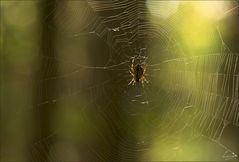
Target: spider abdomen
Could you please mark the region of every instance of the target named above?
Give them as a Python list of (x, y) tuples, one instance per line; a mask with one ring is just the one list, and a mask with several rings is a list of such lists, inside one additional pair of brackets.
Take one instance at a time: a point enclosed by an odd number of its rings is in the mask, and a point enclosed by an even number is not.
[(144, 73), (144, 69), (140, 66), (142, 65), (137, 64), (135, 67), (135, 81), (138, 82), (139, 82), (142, 77)]

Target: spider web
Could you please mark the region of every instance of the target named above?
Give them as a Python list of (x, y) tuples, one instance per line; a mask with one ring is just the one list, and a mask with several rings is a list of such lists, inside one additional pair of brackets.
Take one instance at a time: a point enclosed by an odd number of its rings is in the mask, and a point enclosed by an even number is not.
[[(183, 158), (176, 154), (190, 146), (205, 143), (218, 147), (217, 155), (213, 158), (218, 160), (233, 160), (238, 159), (238, 155), (232, 148), (223, 144), (222, 137), (227, 126), (239, 126), (239, 102), (238, 98), (239, 78), (238, 60), (239, 54), (233, 53), (224, 41), (219, 25), (215, 25), (216, 37), (220, 42), (220, 47), (215, 47), (194, 55), (188, 55), (175, 32), (175, 26), (170, 23), (175, 21), (174, 17), (156, 22), (149, 20), (150, 14), (157, 15), (157, 11), (148, 12), (145, 1), (114, 0), (110, 1), (83, 0), (81, 1), (61, 1), (56, 3), (54, 8), (45, 18), (44, 24), (49, 18), (53, 17), (54, 23), (46, 26), (51, 30), (55, 31), (56, 43), (54, 51), (49, 55), (38, 56), (43, 60), (43, 77), (37, 81), (39, 87), (38, 110), (55, 108), (54, 112), (60, 113), (61, 115), (55, 117), (55, 124), (48, 135), (40, 138), (32, 147), (31, 151), (35, 161), (47, 160), (54, 161), (60, 160), (71, 161), (86, 161), (91, 160), (114, 161), (137, 160), (187, 160), (187, 156)], [(141, 85), (127, 86), (132, 78), (129, 73), (129, 68), (131, 64), (130, 58), (138, 55), (146, 56), (147, 72), (147, 78), (150, 84), (145, 84), (144, 89)], [(158, 139), (159, 147), (166, 151), (157, 151), (158, 156), (151, 158), (147, 153), (154, 149), (154, 139)], [(147, 5), (155, 6), (156, 1), (151, 1)], [(61, 157), (62, 152), (72, 158)], [(61, 114), (73, 112), (67, 117)], [(45, 152), (44, 158), (39, 152)]]

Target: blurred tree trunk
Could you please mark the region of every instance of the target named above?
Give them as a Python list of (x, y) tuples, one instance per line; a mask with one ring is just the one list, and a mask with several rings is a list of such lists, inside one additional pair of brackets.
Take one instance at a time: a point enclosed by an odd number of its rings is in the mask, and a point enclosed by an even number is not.
[(40, 52), (39, 57), (40, 58), (38, 63), (39, 69), (36, 75), (36, 83), (35, 96), (36, 108), (35, 112), (36, 120), (36, 139), (33, 145), (32, 152), (33, 160), (38, 161), (45, 161), (43, 162), (51, 161), (55, 161), (50, 153), (50, 143), (47, 138), (53, 133), (50, 127), (51, 118), (52, 114), (56, 107), (55, 102), (52, 102), (56, 95), (57, 79), (53, 79), (47, 80), (46, 79), (56, 75), (57, 71), (56, 66), (56, 60), (50, 58), (55, 55), (54, 50), (54, 44), (55, 30), (50, 26), (54, 25), (53, 17), (54, 15), (52, 11), (55, 9), (55, 0), (42, 0), (39, 4), (40, 20), (42, 25), (41, 30), (42, 31), (41, 36)]

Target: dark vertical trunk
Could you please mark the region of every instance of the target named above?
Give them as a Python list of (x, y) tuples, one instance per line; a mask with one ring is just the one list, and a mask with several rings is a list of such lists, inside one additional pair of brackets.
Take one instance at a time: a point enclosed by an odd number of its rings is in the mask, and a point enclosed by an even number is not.
[(53, 59), (49, 59), (55, 55), (54, 50), (54, 38), (55, 34), (54, 30), (49, 27), (54, 24), (52, 11), (54, 10), (54, 0), (43, 0), (39, 4), (41, 23), (42, 24), (41, 31), (41, 41), (39, 55), (39, 60), (38, 64), (39, 68), (38, 72), (35, 77), (36, 78), (35, 99), (36, 111), (35, 109), (36, 125), (36, 138), (33, 145), (31, 152), (32, 152), (33, 160), (38, 161), (42, 161), (46, 162), (49, 161), (53, 161), (52, 156), (50, 153), (50, 145), (51, 143), (49, 137), (52, 133), (50, 126), (52, 113), (56, 107), (55, 102), (52, 102), (55, 97), (56, 93), (57, 79), (46, 80), (46, 79), (56, 75), (57, 70), (56, 69), (56, 61)]

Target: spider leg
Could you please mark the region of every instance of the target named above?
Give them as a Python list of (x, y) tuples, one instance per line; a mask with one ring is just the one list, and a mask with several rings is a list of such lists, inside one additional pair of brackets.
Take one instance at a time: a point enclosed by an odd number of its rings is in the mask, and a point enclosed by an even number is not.
[(145, 81), (148, 85), (149, 82), (146, 78), (145, 76), (141, 76), (143, 77), (139, 80), (144, 83)]
[(144, 76), (144, 80), (148, 85), (149, 82)]
[(132, 76), (133, 77), (131, 81), (130, 81), (128, 85), (135, 85), (135, 81), (134, 76), (135, 78), (134, 71), (134, 59), (136, 58), (133, 58), (131, 62), (131, 64), (129, 72)]
[(132, 61), (131, 68), (130, 67), (131, 70), (134, 69), (134, 65)]
[(143, 89), (144, 87), (144, 79), (142, 78), (141, 82)]
[(143, 74), (144, 76), (146, 72), (146, 68), (144, 66), (143, 70)]
[(134, 59), (136, 58), (133, 58), (132, 61), (132, 65), (133, 65), (135, 60)]
[(134, 75), (132, 71), (130, 69), (129, 72), (134, 78)]
[(134, 77), (129, 83), (128, 85), (134, 85), (135, 83)]

